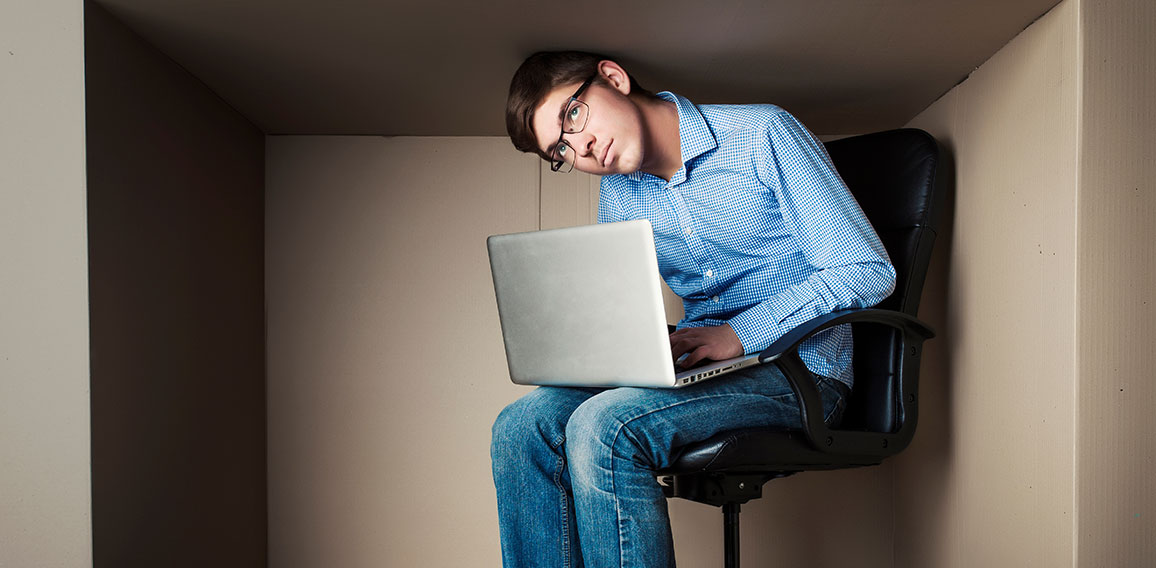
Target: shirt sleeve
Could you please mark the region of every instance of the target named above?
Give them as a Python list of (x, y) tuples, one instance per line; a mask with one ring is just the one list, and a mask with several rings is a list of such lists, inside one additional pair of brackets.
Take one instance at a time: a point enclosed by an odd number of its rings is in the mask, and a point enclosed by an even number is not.
[(803, 280), (740, 313), (729, 321), (747, 353), (758, 352), (795, 327), (815, 317), (844, 309), (873, 306), (891, 294), (895, 285), (895, 271), (878, 236), (833, 166), (823, 145), (793, 117), (779, 109), (767, 126), (756, 168), (760, 181), (775, 193), (787, 230), (797, 238), (801, 253), (814, 270)]

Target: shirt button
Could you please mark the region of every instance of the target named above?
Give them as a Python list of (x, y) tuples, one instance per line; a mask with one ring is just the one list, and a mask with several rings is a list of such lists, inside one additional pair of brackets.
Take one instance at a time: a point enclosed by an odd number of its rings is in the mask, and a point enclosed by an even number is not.
[(689, 236), (690, 235), (694, 232), (692, 230), (689, 226), (684, 229), (684, 233)]
[(718, 297), (717, 295), (712, 297), (712, 301), (716, 303), (720, 301), (719, 295)]
[(713, 276), (713, 271), (709, 269), (705, 272), (705, 276), (708, 277), (708, 278)]

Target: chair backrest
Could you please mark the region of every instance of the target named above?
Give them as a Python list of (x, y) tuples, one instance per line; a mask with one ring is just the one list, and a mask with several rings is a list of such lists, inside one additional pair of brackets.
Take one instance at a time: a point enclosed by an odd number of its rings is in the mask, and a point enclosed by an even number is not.
[[(901, 129), (836, 140), (826, 145), (832, 161), (882, 240), (897, 274), (895, 292), (876, 307), (916, 315), (945, 197), (939, 160), (940, 151), (936, 140), (926, 132), (915, 129)], [(898, 395), (898, 379), (902, 345), (896, 332), (868, 324), (854, 324), (854, 360), (855, 386), (840, 428), (890, 432), (897, 430), (902, 420)]]

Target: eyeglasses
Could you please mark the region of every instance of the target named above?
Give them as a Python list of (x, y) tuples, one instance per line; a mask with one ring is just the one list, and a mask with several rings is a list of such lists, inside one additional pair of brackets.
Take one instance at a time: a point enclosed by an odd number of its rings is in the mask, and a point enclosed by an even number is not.
[(589, 115), (589, 108), (587, 104), (577, 99), (589, 85), (591, 85), (596, 76), (592, 76), (584, 82), (568, 100), (561, 116), (562, 120), (561, 133), (551, 153), (551, 170), (555, 172), (568, 173), (573, 169), (576, 153), (574, 149), (563, 139), (566, 133), (571, 134), (581, 132), (587, 123)]

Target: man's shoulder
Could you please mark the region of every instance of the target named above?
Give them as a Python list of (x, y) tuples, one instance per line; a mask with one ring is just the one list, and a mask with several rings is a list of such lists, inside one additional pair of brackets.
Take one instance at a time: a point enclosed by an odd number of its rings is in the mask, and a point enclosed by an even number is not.
[(776, 123), (790, 117), (789, 113), (777, 105), (771, 104), (713, 104), (698, 106), (704, 117), (714, 130), (763, 130)]

